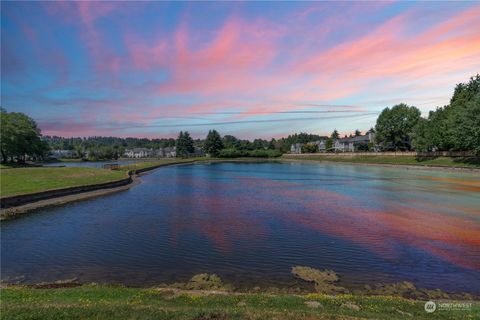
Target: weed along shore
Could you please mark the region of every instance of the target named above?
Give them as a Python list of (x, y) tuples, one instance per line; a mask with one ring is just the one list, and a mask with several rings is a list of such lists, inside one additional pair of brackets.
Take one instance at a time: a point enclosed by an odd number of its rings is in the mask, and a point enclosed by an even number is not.
[[(435, 299), (439, 307), (449, 305), (451, 309), (439, 310), (435, 315), (435, 319), (474, 319), (480, 317), (480, 305), (477, 297), (469, 295), (450, 295), (439, 290), (417, 289), (413, 284), (406, 282), (388, 285), (366, 286), (366, 290), (353, 292), (336, 284), (340, 277), (332, 270), (320, 270), (302, 266), (294, 266), (291, 273), (301, 281), (315, 284), (311, 290), (298, 287), (261, 289), (257, 287), (250, 290), (238, 290), (215, 274), (196, 274), (189, 281), (167, 285), (163, 284), (148, 288), (139, 288), (77, 283), (73, 280), (61, 281), (24, 286), (20, 285), (5, 285), (1, 288), (2, 300), (2, 318), (16, 317), (21, 318), (34, 314), (41, 319), (60, 319), (89, 318), (106, 319), (114, 313), (116, 319), (140, 318), (145, 319), (286, 319), (329, 319), (338, 317), (352, 319), (431, 319), (432, 315), (425, 311), (426, 302)], [(451, 306), (463, 306), (462, 312)]]

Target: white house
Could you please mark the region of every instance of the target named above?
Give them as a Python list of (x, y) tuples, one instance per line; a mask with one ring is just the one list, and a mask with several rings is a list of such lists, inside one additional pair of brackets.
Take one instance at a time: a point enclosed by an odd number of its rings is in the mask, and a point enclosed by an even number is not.
[(175, 146), (173, 147), (167, 147), (163, 148), (164, 157), (171, 158), (177, 157), (176, 156), (176, 148)]
[(334, 140), (333, 148), (335, 152), (354, 152), (359, 150), (362, 146), (366, 148), (369, 143), (373, 143), (375, 139), (375, 134), (369, 131), (366, 135), (362, 135), (353, 137), (338, 139)]
[(296, 144), (292, 144), (291, 147), (290, 152), (293, 154), (301, 154), (302, 152), (301, 150), (302, 144), (298, 143), (294, 143)]
[(75, 151), (71, 150), (53, 150), (51, 153), (51, 157), (54, 158), (58, 159), (61, 158), (72, 158), (76, 155)]
[(338, 139), (334, 140), (333, 145), (333, 150), (336, 152), (354, 152), (354, 145), (350, 138), (340, 138), (342, 139)]
[(145, 158), (153, 156), (153, 151), (152, 149), (142, 148), (135, 148), (131, 149), (127, 149), (125, 152), (125, 156), (131, 158)]

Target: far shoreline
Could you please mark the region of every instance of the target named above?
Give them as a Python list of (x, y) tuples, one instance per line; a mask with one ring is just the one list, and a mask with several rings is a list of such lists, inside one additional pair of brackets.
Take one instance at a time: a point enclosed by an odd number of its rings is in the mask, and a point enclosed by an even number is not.
[(318, 164), (322, 163), (335, 164), (356, 165), (363, 166), (374, 166), (395, 168), (414, 169), (420, 170), (441, 171), (446, 171), (457, 172), (461, 171), (470, 172), (477, 174), (480, 174), (480, 168), (470, 167), (458, 167), (435, 165), (421, 165), (405, 164), (375, 163), (360, 162), (346, 161), (337, 161), (328, 159), (322, 160), (311, 159), (301, 158), (297, 159), (291, 158), (283, 158), (283, 156), (279, 158), (279, 161), (286, 162), (293, 162), (314, 163)]

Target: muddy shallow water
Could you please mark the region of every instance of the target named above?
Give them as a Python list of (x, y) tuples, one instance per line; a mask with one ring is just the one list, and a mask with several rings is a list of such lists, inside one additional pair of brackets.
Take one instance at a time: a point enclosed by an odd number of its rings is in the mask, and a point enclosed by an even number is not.
[(107, 196), (39, 211), (1, 224), (1, 280), (20, 280), (25, 283), (75, 278), (82, 282), (115, 283), (138, 286), (148, 286), (186, 280), (198, 273), (216, 273), (225, 281), (242, 287), (265, 286), (292, 286), (299, 282), (290, 274), (291, 266), (302, 265), (322, 269), (333, 269), (340, 277), (342, 286), (355, 288), (367, 284), (408, 280), (419, 287), (438, 288), (448, 291), (463, 291), (480, 294), (480, 176), (471, 173), (333, 164), (287, 163), (215, 163), (161, 168), (141, 178), (142, 183), (129, 190)]

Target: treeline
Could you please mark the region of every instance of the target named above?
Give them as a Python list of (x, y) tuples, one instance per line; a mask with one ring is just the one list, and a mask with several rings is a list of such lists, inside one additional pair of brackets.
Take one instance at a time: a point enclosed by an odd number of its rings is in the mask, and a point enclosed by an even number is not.
[[(276, 148), (276, 143), (275, 138), (269, 141), (261, 139), (256, 139), (252, 142), (248, 140), (239, 139), (231, 135), (226, 135), (223, 137), (215, 130), (210, 130), (205, 140), (200, 140), (199, 145), (207, 155), (214, 157), (228, 158), (243, 157), (278, 157), (283, 153)], [(177, 157), (188, 157), (191, 152), (193, 152), (193, 141), (188, 132), (180, 132), (177, 142)]]
[(43, 138), (53, 150), (73, 150), (80, 145), (85, 147), (96, 146), (121, 146), (127, 149), (136, 148), (150, 148), (155, 149), (175, 146), (176, 139), (172, 138), (160, 139), (137, 138), (127, 137), (129, 138), (107, 137), (96, 136), (88, 137), (78, 137), (66, 138), (55, 136), (43, 136)]
[(450, 101), (450, 104), (430, 112), (428, 118), (420, 118), (413, 132), (413, 147), (419, 151), (473, 151), (476, 155), (480, 155), (480, 74), (475, 77), (472, 77), (468, 83), (464, 84), (458, 84)]
[(94, 136), (90, 137), (78, 137), (66, 138), (55, 136), (44, 136), (42, 139), (47, 142), (51, 150), (68, 150), (73, 152), (75, 158), (87, 159), (90, 160), (117, 159), (123, 156), (126, 149), (141, 148), (156, 149), (175, 146), (176, 140), (172, 138), (166, 139), (129, 138), (107, 137)]
[(469, 151), (480, 156), (480, 75), (476, 75), (467, 83), (458, 84), (451, 99), (450, 104), (430, 112), (427, 118), (423, 118), (418, 108), (404, 104), (400, 104), (390, 108), (385, 108), (379, 116), (376, 123), (376, 141), (381, 149), (386, 151), (393, 150), (408, 151), (412, 150), (421, 151)]

